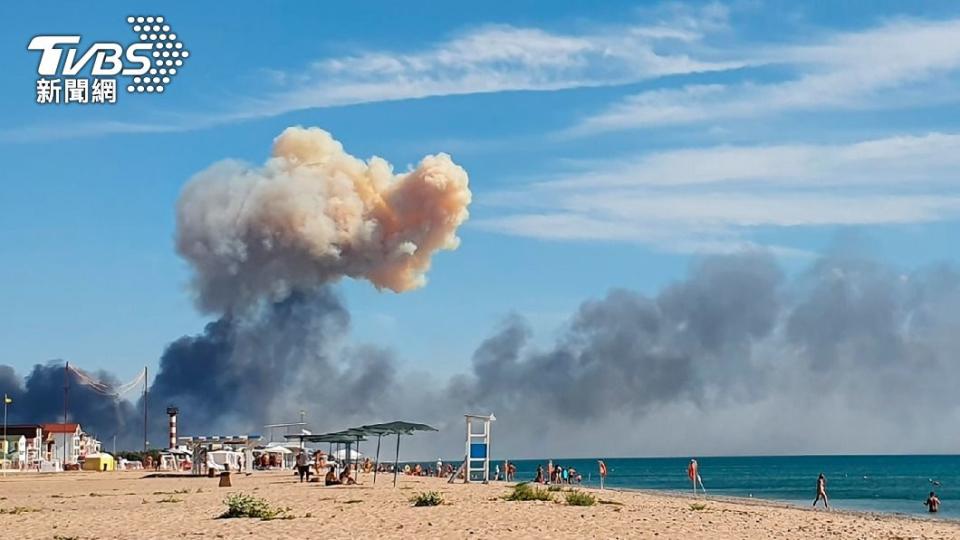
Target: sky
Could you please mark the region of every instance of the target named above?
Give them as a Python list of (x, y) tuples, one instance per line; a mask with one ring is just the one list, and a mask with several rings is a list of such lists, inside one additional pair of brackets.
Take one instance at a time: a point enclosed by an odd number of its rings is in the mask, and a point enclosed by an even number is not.
[[(856, 251), (901, 273), (939, 263), (954, 264), (960, 205), (955, 173), (960, 162), (960, 39), (960, 7), (951, 2), (846, 2), (602, 3), (512, 1), (475, 3), (447, 10), (434, 2), (293, 3), (234, 2), (230, 10), (200, 9), (193, 2), (0, 5), (0, 155), (4, 168), (0, 215), (0, 337), (5, 346), (0, 361), (25, 374), (34, 364), (60, 359), (129, 380), (145, 365), (155, 374), (164, 347), (179, 336), (195, 334), (214, 317), (195, 306), (191, 267), (174, 249), (177, 199), (192, 176), (225, 158), (262, 165), (275, 138), (290, 125), (328, 130), (354, 157), (384, 157), (399, 171), (410, 169), (425, 155), (446, 152), (467, 171), (473, 198), (458, 249), (435, 254), (425, 287), (401, 294), (375, 289), (368, 280), (345, 278), (335, 286), (351, 315), (350, 340), (389, 349), (403, 372), (427, 372), (441, 380), (469, 370), (479, 346), (519, 315), (529, 326), (533, 345), (545, 349), (564, 336), (582, 303), (621, 288), (652, 296), (689, 275), (704, 258), (762, 249), (789, 276), (801, 276), (826, 255)], [(163, 95), (122, 95), (115, 106), (56, 106), (35, 104), (38, 54), (25, 47), (36, 34), (81, 34), (84, 42), (132, 39), (127, 14), (163, 14), (191, 54)]]

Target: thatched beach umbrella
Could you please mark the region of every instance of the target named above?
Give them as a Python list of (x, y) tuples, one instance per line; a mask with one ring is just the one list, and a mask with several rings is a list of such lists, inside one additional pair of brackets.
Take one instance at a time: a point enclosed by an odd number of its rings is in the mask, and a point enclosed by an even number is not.
[[(368, 425), (357, 428), (364, 431), (369, 434), (375, 434), (378, 436), (377, 465), (379, 461), (379, 457), (380, 439), (383, 435), (396, 434), (397, 440), (394, 468), (394, 487), (397, 483), (398, 467), (400, 440), (400, 435), (411, 435), (416, 431), (438, 431), (437, 429), (425, 424), (400, 421), (396, 421), (387, 423)], [(374, 483), (376, 479), (376, 470), (375, 468)]]

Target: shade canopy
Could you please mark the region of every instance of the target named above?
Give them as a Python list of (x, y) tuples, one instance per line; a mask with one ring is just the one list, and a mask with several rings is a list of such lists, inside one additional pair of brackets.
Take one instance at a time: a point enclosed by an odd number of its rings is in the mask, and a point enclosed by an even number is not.
[(322, 434), (307, 434), (285, 435), (286, 439), (295, 439), (315, 443), (337, 443), (341, 444), (352, 443), (356, 443), (358, 439), (365, 442), (364, 433), (352, 433), (350, 429), (340, 432)]
[(374, 484), (376, 481), (377, 475), (377, 471), (379, 464), (380, 440), (383, 435), (397, 435), (397, 442), (394, 466), (394, 486), (396, 486), (399, 455), (400, 435), (410, 435), (417, 431), (438, 431), (437, 429), (425, 424), (399, 421), (385, 423), (366, 425), (352, 429), (362, 431), (368, 434), (376, 435), (378, 440), (376, 455), (376, 464), (374, 470)]
[(400, 434), (409, 435), (416, 431), (438, 431), (437, 429), (425, 424), (399, 421), (367, 425), (352, 429), (358, 429), (373, 435)]

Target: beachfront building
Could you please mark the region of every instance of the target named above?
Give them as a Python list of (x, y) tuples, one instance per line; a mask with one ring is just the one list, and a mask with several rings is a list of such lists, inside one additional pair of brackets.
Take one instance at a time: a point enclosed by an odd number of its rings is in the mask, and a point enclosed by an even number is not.
[(8, 435), (5, 437), (0, 437), (0, 456), (2, 456), (3, 469), (19, 469), (23, 468), (26, 460), (26, 438), (22, 435)]
[(6, 433), (8, 437), (16, 437), (23, 436), (25, 440), (24, 455), (24, 467), (31, 467), (35, 465), (42, 459), (43, 439), (43, 433), (41, 424), (13, 424), (7, 426)]
[(83, 433), (79, 424), (75, 423), (50, 423), (41, 425), (44, 438), (44, 452), (43, 459), (49, 461), (61, 460), (66, 464), (77, 464), (81, 454), (81, 437)]
[(81, 430), (79, 456), (82, 459), (87, 456), (99, 454), (101, 453), (101, 442), (90, 434), (86, 433)]

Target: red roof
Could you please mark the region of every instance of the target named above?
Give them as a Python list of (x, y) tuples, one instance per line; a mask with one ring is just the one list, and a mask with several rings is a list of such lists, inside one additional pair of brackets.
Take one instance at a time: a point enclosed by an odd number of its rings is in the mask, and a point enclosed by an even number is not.
[(42, 428), (43, 432), (56, 433), (75, 433), (79, 427), (79, 424), (75, 423), (69, 423), (65, 424), (61, 423), (51, 423), (47, 424), (42, 424)]

